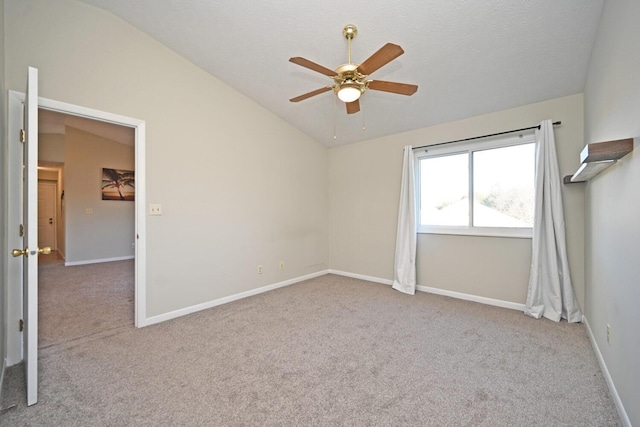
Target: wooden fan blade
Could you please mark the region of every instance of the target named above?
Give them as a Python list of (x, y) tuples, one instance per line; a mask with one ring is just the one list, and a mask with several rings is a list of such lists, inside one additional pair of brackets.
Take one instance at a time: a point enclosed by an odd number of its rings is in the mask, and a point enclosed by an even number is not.
[(346, 106), (347, 114), (353, 114), (359, 112), (360, 110), (359, 100), (356, 100), (345, 104), (347, 105)]
[(330, 77), (334, 77), (338, 74), (334, 71), (329, 69), (304, 58), (300, 57), (293, 57), (288, 60), (293, 63), (304, 67), (325, 75)]
[(403, 49), (398, 45), (391, 43), (387, 43), (381, 48), (358, 66), (358, 71), (364, 75), (369, 75), (375, 71), (401, 55), (404, 53)]
[(323, 93), (332, 89), (332, 88), (333, 87), (329, 86), (327, 87), (321, 88), (290, 99), (290, 102), (298, 102), (317, 95)]
[(418, 89), (417, 85), (401, 83), (385, 81), (378, 80), (374, 80), (369, 82), (368, 89), (382, 91), (409, 96), (415, 93)]

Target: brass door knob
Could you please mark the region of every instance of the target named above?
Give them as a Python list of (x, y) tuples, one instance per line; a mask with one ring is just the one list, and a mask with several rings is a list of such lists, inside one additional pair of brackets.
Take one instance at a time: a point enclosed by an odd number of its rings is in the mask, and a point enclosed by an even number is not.
[(38, 248), (38, 254), (42, 254), (46, 255), (51, 254), (51, 247), (45, 247), (43, 248)]
[(17, 249), (12, 250), (12, 256), (14, 257), (18, 257), (22, 255), (23, 255), (26, 257), (28, 257), (28, 248), (23, 249), (25, 250)]

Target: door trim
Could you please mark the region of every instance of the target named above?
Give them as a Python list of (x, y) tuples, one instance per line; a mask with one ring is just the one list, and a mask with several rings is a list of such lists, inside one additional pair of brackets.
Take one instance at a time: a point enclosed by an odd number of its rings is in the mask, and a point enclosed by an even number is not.
[[(136, 181), (135, 220), (136, 243), (135, 248), (135, 327), (147, 327), (146, 296), (146, 151), (146, 121), (40, 97), (38, 97), (38, 107), (44, 109), (133, 128), (135, 132), (135, 159)], [(9, 170), (18, 166), (14, 165), (15, 151), (23, 149), (18, 142), (19, 129), (15, 129), (16, 123), (22, 123), (22, 105), (25, 99), (25, 93), (8, 90), (8, 153)], [(9, 309), (7, 315), (8, 324), (7, 349), (7, 365), (11, 366), (22, 361), (22, 334), (10, 325), (18, 324), (21, 314)], [(15, 188), (20, 187), (11, 181), (13, 175), (9, 173), (8, 193), (9, 199), (7, 218), (9, 227), (7, 253), (10, 253), (15, 244), (17, 233), (12, 232), (13, 225), (21, 223), (22, 219), (18, 219), (11, 208), (21, 197)], [(7, 270), (9, 291), (8, 300), (8, 307), (21, 307), (21, 296), (17, 299), (22, 289), (13, 289), (23, 270), (9, 261)]]

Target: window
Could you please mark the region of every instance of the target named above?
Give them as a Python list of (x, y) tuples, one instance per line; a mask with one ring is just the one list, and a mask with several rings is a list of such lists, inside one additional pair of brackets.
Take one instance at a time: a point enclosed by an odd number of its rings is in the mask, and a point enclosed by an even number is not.
[(432, 147), (415, 151), (418, 218), (418, 231), (424, 233), (456, 234), (519, 237), (532, 237), (534, 202), (535, 146), (534, 134), (519, 136)]

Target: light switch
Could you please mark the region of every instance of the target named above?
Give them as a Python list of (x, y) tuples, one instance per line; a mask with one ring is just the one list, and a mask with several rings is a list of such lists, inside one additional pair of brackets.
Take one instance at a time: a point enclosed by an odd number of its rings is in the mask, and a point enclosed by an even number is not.
[(162, 205), (160, 204), (150, 204), (149, 207), (149, 215), (162, 215)]

